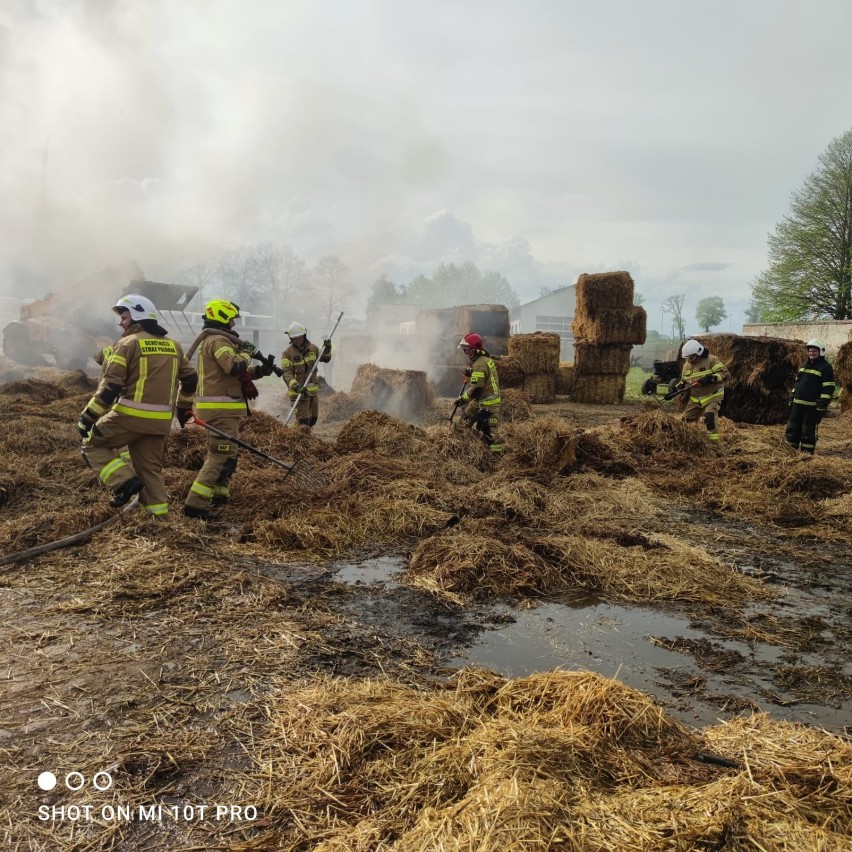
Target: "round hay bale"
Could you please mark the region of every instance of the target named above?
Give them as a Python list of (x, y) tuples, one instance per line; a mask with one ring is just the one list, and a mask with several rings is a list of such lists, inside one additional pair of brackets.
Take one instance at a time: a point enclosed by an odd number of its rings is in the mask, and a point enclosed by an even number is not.
[(395, 370), (377, 367), (373, 364), (364, 364), (359, 367), (352, 384), (350, 394), (361, 409), (372, 409), (403, 418), (420, 418), (428, 411), (432, 403), (434, 395), (427, 381), (425, 372), (414, 370)]

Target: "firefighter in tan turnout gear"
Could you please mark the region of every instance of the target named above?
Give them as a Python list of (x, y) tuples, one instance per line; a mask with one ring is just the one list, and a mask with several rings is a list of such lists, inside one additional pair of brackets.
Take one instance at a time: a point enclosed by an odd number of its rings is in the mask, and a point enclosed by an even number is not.
[[(240, 316), (238, 306), (229, 300), (215, 299), (206, 304), (202, 331), (191, 346), (188, 354), (190, 358), (198, 351), (198, 386), (194, 409), (200, 418), (221, 431), (236, 437), (242, 419), (250, 413), (248, 402), (259, 397), (253, 380), (272, 374), (272, 359), (259, 365), (249, 366), (258, 349), (251, 342), (243, 340), (233, 329), (235, 320)], [(238, 446), (226, 439), (209, 431), (207, 457), (190, 489), (183, 510), (186, 516), (204, 519), (213, 517), (212, 509), (227, 505), (230, 481), (236, 469)], [(192, 412), (179, 413), (179, 421), (182, 428), (192, 416)]]
[[(139, 491), (141, 505), (154, 516), (162, 516), (168, 512), (168, 500), (162, 473), (165, 445), (175, 408), (189, 410), (197, 381), (196, 373), (190, 366), (179, 343), (167, 337), (167, 331), (158, 324), (155, 305), (145, 297), (131, 294), (121, 298), (112, 309), (119, 315), (124, 334), (115, 344), (109, 356), (98, 388), (80, 416), (77, 428), (84, 439), (82, 450), (84, 457), (103, 484), (114, 491), (110, 506), (124, 506)], [(130, 463), (118, 451), (125, 447), (129, 455)]]
[(322, 350), (307, 339), (307, 329), (301, 323), (292, 322), (287, 331), (291, 345), (282, 353), (281, 360), (284, 381), (288, 387), (288, 393), (291, 403), (295, 403), (301, 394), (296, 410), (297, 423), (312, 429), (318, 418), (318, 387), (316, 369), (311, 373), (318, 359), (320, 363), (330, 363), (332, 348), (330, 339), (324, 340)]
[(678, 390), (690, 386), (688, 402), (683, 412), (682, 419), (687, 422), (697, 422), (702, 415), (710, 440), (714, 445), (718, 445), (719, 438), (718, 425), (718, 413), (724, 394), (724, 383), (729, 377), (729, 372), (723, 363), (709, 352), (705, 346), (696, 340), (690, 339), (683, 345), (681, 353), (685, 360), (680, 381), (677, 386)]
[(471, 364), (470, 368), (464, 372), (468, 382), (456, 402), (466, 407), (462, 419), (465, 424), (474, 428), (481, 434), (492, 453), (499, 457), (502, 453), (503, 447), (498, 438), (499, 412), (501, 401), (496, 365), (484, 346), (481, 336), (475, 333), (469, 333), (461, 339), (459, 346), (468, 358)]

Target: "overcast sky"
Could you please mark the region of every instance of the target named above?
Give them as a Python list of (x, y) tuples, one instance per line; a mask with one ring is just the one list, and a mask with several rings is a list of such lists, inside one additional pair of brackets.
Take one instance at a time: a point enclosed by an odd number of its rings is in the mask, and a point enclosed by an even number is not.
[(400, 284), (444, 261), (470, 261), (505, 274), (525, 302), (586, 272), (628, 268), (646, 299), (650, 328), (660, 328), (660, 303), (666, 296), (685, 292), (688, 330), (699, 298), (719, 294), (732, 312), (731, 330), (740, 331), (752, 279), (766, 264), (766, 238), (830, 140), (852, 128), (851, 0), (586, 0), (455, 2), (440, 0), (305, 0), (0, 0), (0, 289), (24, 285), (33, 297), (111, 264), (134, 260), (146, 271), (213, 258), (224, 249), (269, 240), (286, 243), (310, 262), (330, 252), (344, 260), (365, 292), (382, 271)]

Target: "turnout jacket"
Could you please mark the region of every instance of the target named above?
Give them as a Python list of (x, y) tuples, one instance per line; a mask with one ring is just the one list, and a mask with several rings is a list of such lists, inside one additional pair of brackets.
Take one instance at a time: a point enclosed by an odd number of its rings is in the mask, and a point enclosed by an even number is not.
[[(305, 379), (311, 371), (318, 358), (320, 363), (328, 363), (331, 359), (331, 351), (324, 349), (321, 353), (318, 346), (306, 339), (302, 350), (293, 343), (281, 354), (281, 366), (284, 372), (282, 378), (292, 393), (297, 385), (304, 385)], [(314, 396), (318, 394), (317, 374), (314, 370), (309, 384), (305, 385), (308, 396)]]
[(681, 380), (688, 385), (699, 381), (699, 386), (692, 389), (689, 396), (691, 402), (704, 406), (714, 400), (721, 400), (724, 395), (724, 383), (729, 377), (729, 372), (723, 363), (708, 351), (693, 364), (685, 360), (682, 370)]
[(480, 407), (492, 407), (500, 404), (501, 400), (497, 370), (494, 361), (488, 353), (482, 351), (471, 364), (469, 382), (462, 393), (460, 398), (465, 402), (474, 401), (479, 403)]
[(243, 384), (238, 377), (248, 370), (252, 379), (258, 378), (258, 367), (248, 369), (252, 359), (252, 353), (239, 349), (242, 341), (238, 334), (224, 329), (208, 329), (203, 331), (192, 347), (197, 346), (198, 386), (194, 408), (202, 419), (214, 421), (217, 415), (247, 414), (246, 403), (243, 393)]
[(817, 408), (822, 411), (826, 410), (832, 398), (835, 388), (833, 368), (824, 357), (822, 356), (812, 361), (810, 359), (799, 369), (793, 391), (793, 403), (800, 405)]
[(165, 335), (146, 331), (138, 323), (130, 326), (122, 337), (115, 343), (106, 363), (98, 388), (86, 408), (99, 419), (111, 409), (110, 416), (120, 417), (132, 430), (146, 434), (167, 434), (170, 430), (175, 404), (190, 408), (197, 380), (196, 372), (189, 364), (179, 343)]

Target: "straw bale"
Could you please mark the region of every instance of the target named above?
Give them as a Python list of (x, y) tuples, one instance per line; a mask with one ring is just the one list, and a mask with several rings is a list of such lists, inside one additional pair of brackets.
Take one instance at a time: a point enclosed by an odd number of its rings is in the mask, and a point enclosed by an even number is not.
[(695, 337), (723, 362), (732, 375), (725, 387), (725, 395), (720, 408), (721, 415), (737, 422), (770, 425), (786, 423), (789, 412), (789, 398), (798, 370), (806, 358), (803, 343), (778, 338), (741, 336), (730, 334), (708, 334)]
[(628, 272), (608, 272), (596, 274), (583, 274), (579, 276), (576, 285), (576, 313), (595, 313), (600, 310), (629, 308), (633, 305), (634, 291), (634, 281)]
[(518, 364), (520, 368), (525, 374), (546, 373), (554, 373), (558, 370), (561, 339), (557, 332), (535, 332), (528, 334), (515, 334), (509, 338), (508, 346), (509, 354)]
[(836, 383), (842, 389), (848, 392), (852, 390), (852, 340), (841, 345), (836, 355), (833, 365)]
[(490, 336), (483, 336), (483, 340), (486, 351), (493, 357), (506, 357), (508, 354), (510, 336), (500, 336), (492, 335)]
[(520, 422), (528, 420), (532, 417), (532, 410), (530, 404), (532, 401), (527, 393), (523, 390), (511, 389), (503, 389), (501, 385), (501, 397), (502, 401), (499, 410), (499, 414), (501, 422), (509, 423)]
[(575, 375), (574, 387), (571, 396), (572, 400), (579, 403), (596, 404), (618, 404), (623, 402), (626, 385), (626, 376), (612, 375)]
[(457, 319), (458, 311), (454, 308), (446, 308), (444, 309), (422, 309), (417, 311), (415, 321), (417, 336), (433, 338), (444, 337), (454, 337), (457, 345), (460, 336), (464, 333), (458, 326)]
[(362, 409), (373, 409), (400, 417), (419, 417), (426, 413), (432, 403), (433, 394), (427, 382), (425, 372), (414, 370), (395, 370), (377, 367), (373, 364), (362, 364), (358, 369), (352, 384), (350, 394), (358, 403)]
[(573, 389), (575, 372), (575, 366), (573, 362), (560, 362), (556, 374), (556, 395), (569, 395)]
[(475, 332), (481, 335), (485, 340), (489, 351), (505, 354), (506, 349), (499, 350), (502, 341), (503, 345), (510, 334), (510, 323), (508, 310), (504, 305), (496, 304), (476, 304), (463, 306), (458, 309), (458, 330), (464, 333), (469, 332)]
[(427, 345), (428, 357), (430, 364), (451, 366), (456, 365), (463, 369), (468, 363), (467, 357), (459, 347), (461, 335), (454, 334), (450, 336), (437, 336), (428, 338)]
[(636, 306), (622, 308), (604, 309), (591, 314), (576, 312), (572, 325), (572, 331), (576, 341), (598, 345), (635, 344), (642, 344), (646, 341), (647, 315), (643, 307)]
[(523, 382), (523, 391), (529, 398), (531, 403), (536, 404), (546, 404), (554, 402), (556, 393), (556, 374), (540, 372), (525, 375)]
[(618, 345), (594, 345), (587, 343), (577, 343), (575, 347), (575, 376), (610, 375), (626, 376), (630, 368), (630, 357), (632, 346), (624, 344)]
[(524, 373), (517, 359), (510, 355), (498, 356), (494, 358), (495, 365), (497, 369), (498, 377), (501, 390), (508, 388), (522, 388), (524, 379)]

